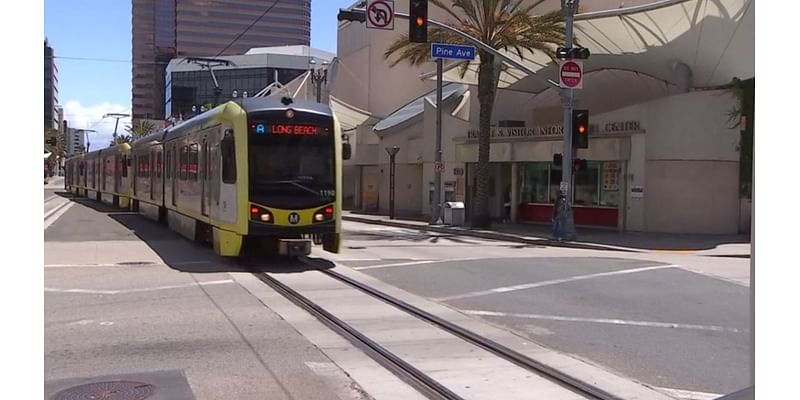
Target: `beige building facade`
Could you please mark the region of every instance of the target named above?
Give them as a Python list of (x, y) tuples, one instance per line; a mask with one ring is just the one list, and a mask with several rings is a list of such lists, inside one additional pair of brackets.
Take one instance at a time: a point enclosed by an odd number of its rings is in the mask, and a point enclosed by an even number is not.
[[(658, 69), (599, 69), (585, 77), (584, 89), (576, 91), (576, 107), (590, 110), (590, 148), (578, 150), (577, 157), (587, 160), (586, 169), (576, 172), (571, 186), (575, 193), (574, 213), (577, 225), (630, 231), (721, 234), (750, 230), (742, 221), (749, 220), (750, 205), (739, 198), (739, 131), (730, 120), (730, 112), (737, 107), (737, 99), (721, 82), (729, 81), (733, 76), (712, 76), (722, 70), (743, 80), (752, 77), (738, 71), (728, 72), (722, 65), (706, 79), (704, 65), (687, 65), (673, 60), (665, 70), (667, 74), (652, 73)], [(344, 195), (348, 206), (358, 210), (387, 212), (389, 207), (389, 156), (385, 148), (399, 146), (396, 158), (395, 213), (399, 215), (430, 215), (434, 176), (435, 124), (436, 119), (434, 63), (415, 69), (403, 63), (391, 68), (382, 53), (406, 25), (399, 19), (394, 32), (370, 30), (357, 23), (340, 24), (338, 66), (331, 90), (332, 99), (348, 105), (363, 114), (358, 124), (345, 127), (353, 148), (353, 157), (346, 162)], [(506, 191), (512, 199), (511, 219), (518, 222), (549, 223), (554, 198), (561, 178), (561, 166), (553, 163), (554, 154), (563, 152), (562, 113), (557, 87), (534, 91), (525, 88), (541, 84), (528, 77), (499, 88), (492, 119), (490, 211), (493, 217), (501, 220)], [(444, 171), (442, 177), (445, 200), (465, 202), (468, 217), (474, 188), (474, 167), (477, 160), (478, 101), (476, 85), (468, 80), (448, 79), (446, 73), (442, 123)], [(752, 59), (753, 53), (746, 53), (750, 42), (732, 37), (733, 49)], [(746, 27), (753, 10), (743, 7), (738, 17)], [(447, 20), (441, 11), (431, 7), (431, 18)], [(747, 6), (747, 1), (724, 0), (734, 5)], [(673, 2), (684, 7), (693, 1)], [(715, 58), (722, 64), (728, 54)]]

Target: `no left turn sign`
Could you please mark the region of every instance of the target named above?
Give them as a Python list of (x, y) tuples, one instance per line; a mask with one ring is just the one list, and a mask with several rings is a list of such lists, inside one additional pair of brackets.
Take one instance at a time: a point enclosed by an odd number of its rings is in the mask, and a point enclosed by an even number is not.
[(582, 62), (578, 61), (568, 60), (562, 63), (560, 67), (560, 86), (573, 89), (582, 89), (582, 85), (583, 71)]
[(367, 23), (367, 28), (374, 29), (394, 30), (394, 0), (370, 0), (366, 9)]

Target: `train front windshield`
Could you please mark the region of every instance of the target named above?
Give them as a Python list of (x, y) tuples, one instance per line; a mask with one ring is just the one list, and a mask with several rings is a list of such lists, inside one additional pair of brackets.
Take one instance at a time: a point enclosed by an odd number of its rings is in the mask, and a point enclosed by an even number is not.
[(335, 192), (334, 136), (331, 118), (294, 118), (291, 122), (286, 120), (274, 118), (250, 118), (249, 163), (250, 196), (252, 200), (268, 206), (283, 208), (308, 208), (325, 204), (333, 200)]

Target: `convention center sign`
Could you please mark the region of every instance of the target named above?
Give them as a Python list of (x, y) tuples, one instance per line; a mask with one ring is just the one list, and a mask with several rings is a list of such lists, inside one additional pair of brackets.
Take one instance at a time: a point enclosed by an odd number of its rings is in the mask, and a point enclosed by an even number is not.
[[(531, 127), (492, 127), (491, 134), (491, 139), (520, 139), (543, 138), (560, 139), (563, 135), (563, 124), (554, 124), (545, 126)], [(594, 134), (603, 135), (619, 134), (640, 133), (645, 133), (639, 121), (616, 121), (589, 125), (589, 131), (590, 135)], [(469, 129), (467, 137), (468, 140), (477, 140), (479, 131), (476, 129)]]

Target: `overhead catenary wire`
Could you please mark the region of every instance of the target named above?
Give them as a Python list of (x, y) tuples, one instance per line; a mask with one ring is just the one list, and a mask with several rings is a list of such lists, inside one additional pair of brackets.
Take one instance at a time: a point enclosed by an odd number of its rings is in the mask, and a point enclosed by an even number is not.
[(238, 35), (226, 46), (220, 52), (215, 55), (215, 57), (219, 57), (221, 55), (229, 48), (234, 44), (245, 34), (257, 23), (268, 13), (273, 9), (276, 4), (280, 2), (280, 0), (275, 0), (261, 15), (246, 28)]

